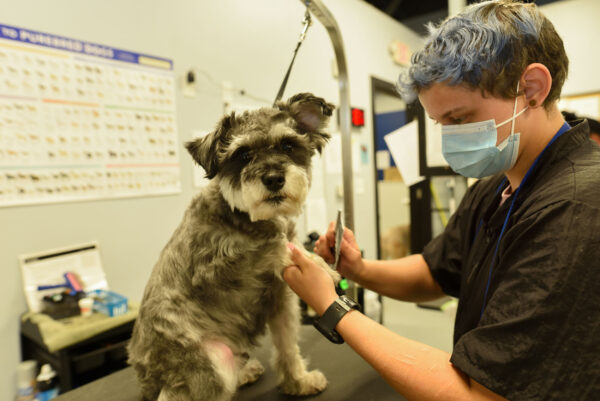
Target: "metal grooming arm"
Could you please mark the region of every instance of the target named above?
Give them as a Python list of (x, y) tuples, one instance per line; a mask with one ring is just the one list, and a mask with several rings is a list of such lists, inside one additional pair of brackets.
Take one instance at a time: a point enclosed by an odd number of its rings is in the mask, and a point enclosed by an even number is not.
[(321, 0), (300, 0), (320, 22), (326, 29), (329, 35), (335, 53), (338, 71), (338, 82), (340, 97), (339, 111), (342, 151), (343, 192), (344, 200), (344, 225), (354, 231), (353, 182), (351, 140), (351, 126), (348, 75), (344, 48), (340, 30), (333, 16)]

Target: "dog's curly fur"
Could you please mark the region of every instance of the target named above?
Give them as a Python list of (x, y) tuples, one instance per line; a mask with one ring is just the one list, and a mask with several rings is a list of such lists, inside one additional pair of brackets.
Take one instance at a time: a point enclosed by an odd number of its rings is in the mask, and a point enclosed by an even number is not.
[[(286, 243), (296, 240), (293, 218), (299, 214), (310, 184), (312, 156), (325, 145), (330, 136), (322, 131), (334, 106), (311, 94), (301, 93), (272, 108), (264, 108), (237, 116), (233, 113), (224, 117), (213, 133), (185, 145), (193, 157), (206, 171), (210, 182), (191, 203), (181, 223), (162, 252), (147, 284), (129, 348), (129, 362), (134, 367), (140, 382), (144, 399), (166, 401), (230, 401), (238, 386), (257, 380), (263, 371), (260, 362), (247, 356), (268, 326), (277, 352), (275, 364), (280, 376), (280, 388), (284, 393), (299, 395), (315, 394), (326, 388), (327, 382), (320, 370), (307, 371), (297, 344), (299, 321), (298, 300), (282, 279), (282, 269), (291, 263)], [(337, 280), (339, 276), (318, 257), (312, 256)]]

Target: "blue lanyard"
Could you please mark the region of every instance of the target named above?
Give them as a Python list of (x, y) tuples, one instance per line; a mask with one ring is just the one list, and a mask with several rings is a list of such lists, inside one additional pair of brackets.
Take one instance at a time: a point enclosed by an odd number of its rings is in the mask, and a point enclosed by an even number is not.
[[(519, 186), (513, 195), (509, 210), (503, 224), (494, 252), (489, 270), (487, 282), (481, 309), (480, 318), (482, 317), (485, 307), (490, 284), (493, 270), (500, 242), (505, 231), (516, 200), (521, 188), (522, 188), (531, 174), (541, 157), (544, 153), (552, 144), (559, 137), (565, 132), (571, 128), (569, 124), (565, 122), (551, 140), (537, 157), (534, 162), (530, 167), (524, 177)], [(495, 193), (497, 194), (501, 189), (506, 180), (506, 177), (500, 185)], [(477, 230), (478, 232), (481, 225), (482, 221), (481, 219)]]

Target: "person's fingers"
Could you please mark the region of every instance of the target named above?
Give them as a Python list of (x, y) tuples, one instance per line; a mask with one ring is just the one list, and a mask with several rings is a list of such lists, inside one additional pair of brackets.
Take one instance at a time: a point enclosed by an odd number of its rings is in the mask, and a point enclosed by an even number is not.
[(325, 261), (330, 264), (334, 263), (334, 259), (335, 259), (332, 253), (329, 250), (323, 253), (317, 252), (321, 258)]
[(296, 282), (301, 275), (302, 274), (298, 266), (292, 265), (286, 267), (283, 271), (283, 276), (284, 280), (288, 283), (292, 282)]
[(340, 253), (348, 258), (348, 259), (353, 260), (356, 258), (357, 254), (360, 254), (360, 252), (356, 247), (354, 242), (349, 240), (343, 237), (342, 242), (340, 248)]
[(331, 221), (328, 226), (328, 230), (326, 231), (335, 231), (335, 227), (336, 223), (337, 222)]
[(319, 240), (315, 243), (314, 252), (316, 253), (329, 263), (333, 263), (333, 259), (334, 259), (333, 255), (331, 252), (331, 248), (327, 245), (327, 241), (323, 236), (319, 238)]
[(357, 243), (354, 234), (351, 229), (345, 228), (344, 227), (343, 238), (345, 239), (351, 243), (357, 245)]
[(335, 222), (331, 221), (329, 225), (325, 236), (327, 240), (327, 246), (331, 247), (335, 246)]
[(308, 263), (310, 263), (309, 259), (305, 256), (301, 250), (297, 248), (294, 244), (290, 243), (287, 244), (289, 250), (291, 254), (291, 258), (295, 265), (301, 269), (304, 268), (308, 267)]

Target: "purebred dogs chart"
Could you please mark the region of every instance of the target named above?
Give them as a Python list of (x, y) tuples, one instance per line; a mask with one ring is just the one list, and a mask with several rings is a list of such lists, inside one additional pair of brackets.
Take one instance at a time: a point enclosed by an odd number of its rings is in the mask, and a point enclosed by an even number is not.
[(175, 91), (172, 62), (167, 59), (132, 52), (22, 28), (0, 25), (0, 207), (16, 205), (177, 193), (181, 191), (175, 104)]

